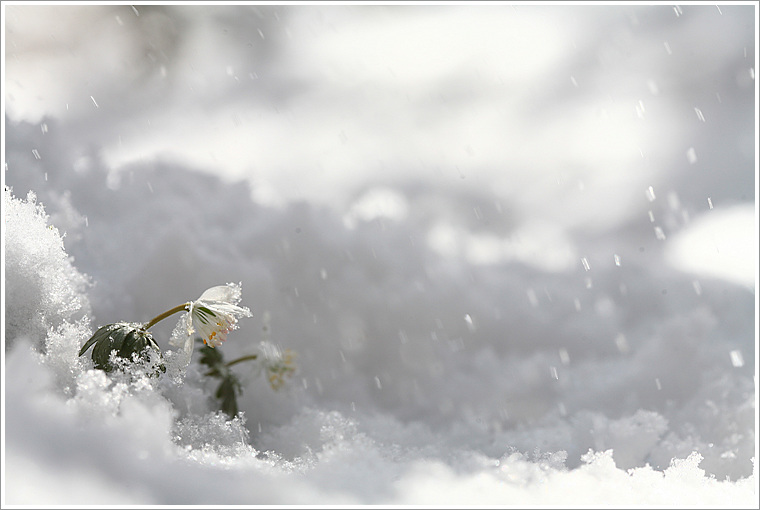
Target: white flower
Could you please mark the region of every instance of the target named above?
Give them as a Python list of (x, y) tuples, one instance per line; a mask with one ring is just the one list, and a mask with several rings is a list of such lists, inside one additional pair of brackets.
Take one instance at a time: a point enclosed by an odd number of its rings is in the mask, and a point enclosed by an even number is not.
[(296, 370), (295, 357), (295, 353), (288, 349), (282, 351), (275, 345), (267, 340), (260, 343), (259, 349), (261, 353), (261, 365), (265, 373), (266, 378), (273, 390), (277, 390), (286, 384), (286, 379), (291, 377)]
[(252, 314), (248, 308), (237, 306), (241, 298), (241, 285), (230, 283), (226, 285), (209, 288), (195, 301), (187, 303), (186, 307), (189, 313), (182, 317), (174, 333), (181, 333), (183, 329), (187, 335), (173, 334), (171, 344), (176, 345), (184, 345), (186, 350), (192, 350), (192, 344), (193, 334), (201, 337), (205, 343), (211, 347), (218, 347), (224, 342), (229, 331), (237, 328), (238, 317), (251, 317)]
[(241, 298), (241, 286), (234, 284), (227, 285), (213, 287), (205, 291), (198, 299), (189, 305), (189, 313), (191, 318), (193, 331), (188, 331), (188, 334), (196, 333), (200, 335), (204, 342), (211, 347), (219, 347), (226, 339), (226, 335), (233, 329), (237, 328), (237, 317), (249, 317), (253, 316), (248, 308), (237, 306)]

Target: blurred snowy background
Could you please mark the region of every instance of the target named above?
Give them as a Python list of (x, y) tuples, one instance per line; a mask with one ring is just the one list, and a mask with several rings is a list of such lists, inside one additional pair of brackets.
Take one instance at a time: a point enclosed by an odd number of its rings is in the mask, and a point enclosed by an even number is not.
[[(375, 5), (96, 6), (4, 4), (4, 113), (5, 249), (5, 502), (35, 504), (391, 503), (410, 504), (621, 504), (748, 506), (756, 505), (756, 300), (757, 266), (756, 159), (756, 5)], [(242, 364), (244, 422), (222, 420), (191, 373), (183, 388), (141, 387), (99, 379), (75, 353), (97, 326), (122, 320), (143, 321), (226, 281), (243, 283), (243, 304), (254, 312), (222, 347), (227, 360), (248, 353), (264, 338), (297, 353), (298, 372), (285, 389), (276, 392)], [(163, 349), (174, 321), (153, 328)], [(49, 219), (26, 197), (33, 190)]]

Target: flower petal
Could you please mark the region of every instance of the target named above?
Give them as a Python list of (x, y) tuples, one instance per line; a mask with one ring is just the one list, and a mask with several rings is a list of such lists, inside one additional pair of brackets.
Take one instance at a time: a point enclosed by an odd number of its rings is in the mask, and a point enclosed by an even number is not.
[(253, 316), (248, 308), (237, 306), (241, 295), (241, 285), (230, 283), (223, 286), (217, 286), (206, 290), (199, 299), (189, 305), (188, 334), (198, 334), (208, 346), (215, 347), (221, 345), (226, 339), (227, 334), (233, 329), (237, 328), (238, 317), (249, 317)]
[(204, 291), (198, 299), (198, 301), (215, 301), (229, 303), (235, 305), (240, 301), (242, 292), (241, 287), (239, 284), (230, 283), (226, 285), (212, 287)]

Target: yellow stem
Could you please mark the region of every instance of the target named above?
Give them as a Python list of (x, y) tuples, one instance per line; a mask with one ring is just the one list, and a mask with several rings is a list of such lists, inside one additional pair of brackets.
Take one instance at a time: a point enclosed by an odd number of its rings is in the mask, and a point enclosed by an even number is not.
[(188, 302), (173, 308), (157, 316), (151, 320), (142, 327), (143, 330), (147, 330), (158, 322), (175, 313), (187, 310), (191, 302)]
[(249, 355), (241, 357), (227, 363), (226, 364), (227, 367), (229, 367), (240, 362), (257, 359), (257, 354), (252, 354), (254, 355)]

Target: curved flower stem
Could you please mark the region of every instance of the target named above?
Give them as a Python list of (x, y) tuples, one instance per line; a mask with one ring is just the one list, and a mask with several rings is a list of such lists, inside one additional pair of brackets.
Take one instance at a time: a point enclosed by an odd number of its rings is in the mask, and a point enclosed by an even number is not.
[(158, 322), (175, 313), (186, 311), (191, 302), (189, 302), (179, 305), (157, 316), (141, 327), (143, 330), (147, 330)]
[(254, 355), (249, 355), (238, 358), (225, 364), (225, 366), (229, 367), (233, 365), (244, 361), (257, 359), (257, 354), (252, 354)]

